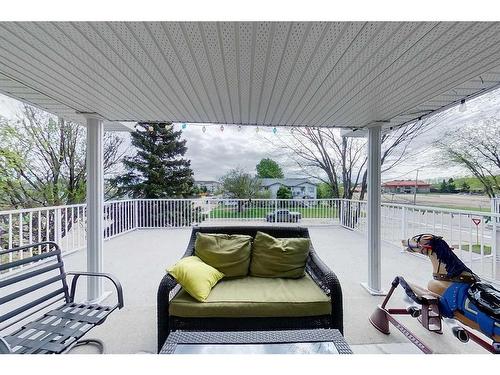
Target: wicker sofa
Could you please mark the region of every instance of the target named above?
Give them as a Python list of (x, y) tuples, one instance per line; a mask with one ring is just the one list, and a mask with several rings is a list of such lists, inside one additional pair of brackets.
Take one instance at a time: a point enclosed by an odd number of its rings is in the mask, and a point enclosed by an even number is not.
[[(198, 314), (199, 309), (205, 307), (202, 303), (187, 300), (186, 294), (171, 275), (166, 274), (159, 285), (157, 300), (158, 348), (159, 351), (170, 332), (177, 330), (206, 331), (251, 330), (301, 329), (324, 328), (334, 328), (343, 333), (343, 314), (341, 286), (336, 276), (321, 260), (311, 245), (306, 267), (306, 275), (303, 279), (289, 280), (274, 280), (274, 284), (270, 284), (274, 289), (259, 292), (255, 291), (256, 295), (275, 293), (277, 307), (284, 304), (281, 309), (282, 313), (269, 313), (264, 308), (256, 311), (259, 301), (255, 301), (246, 310), (245, 305), (235, 308), (228, 303), (228, 313), (221, 313), (221, 303), (210, 305), (215, 307), (210, 314), (202, 313)], [(278, 238), (309, 238), (308, 229), (299, 227), (241, 226), (229, 227), (193, 227), (189, 243), (183, 257), (194, 255), (194, 246), (197, 232), (208, 233), (240, 234), (249, 235), (255, 237), (257, 230)], [(286, 297), (294, 294), (292, 289), (295, 285), (301, 290), (320, 298), (316, 301), (309, 301), (315, 303), (314, 308), (309, 309), (307, 305), (293, 301), (287, 302)], [(248, 286), (248, 280), (227, 281), (225, 286), (232, 290), (238, 290), (238, 295), (245, 293), (244, 288)], [(312, 285), (316, 289), (313, 294), (307, 291)], [(253, 280), (260, 286), (267, 281)], [(243, 283), (240, 290), (238, 284), (229, 283)], [(288, 288), (284, 293), (280, 293), (283, 288)], [(181, 299), (184, 303), (176, 304)]]

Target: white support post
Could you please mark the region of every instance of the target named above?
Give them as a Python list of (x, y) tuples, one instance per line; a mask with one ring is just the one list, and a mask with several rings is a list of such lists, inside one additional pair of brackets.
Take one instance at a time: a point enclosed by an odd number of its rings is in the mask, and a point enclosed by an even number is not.
[(368, 181), (367, 185), (368, 193), (368, 255), (368, 283), (361, 283), (369, 293), (373, 295), (383, 295), (387, 294), (381, 288), (381, 125), (368, 128)]
[[(103, 166), (103, 145), (104, 127), (103, 122), (100, 118), (89, 117), (87, 120), (87, 157), (86, 161), (87, 175), (87, 195), (86, 199), (87, 205), (87, 271), (92, 272), (102, 272), (103, 268), (103, 235), (104, 189)], [(100, 301), (103, 297), (103, 289), (102, 278), (87, 277), (87, 297), (88, 301)]]

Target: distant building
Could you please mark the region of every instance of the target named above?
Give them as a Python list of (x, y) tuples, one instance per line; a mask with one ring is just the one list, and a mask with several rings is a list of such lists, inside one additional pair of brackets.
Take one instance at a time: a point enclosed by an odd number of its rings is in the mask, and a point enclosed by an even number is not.
[(417, 193), (430, 193), (430, 189), (431, 185), (423, 181), (407, 180), (396, 180), (392, 181), (387, 181), (382, 184), (382, 191), (385, 193), (415, 193), (415, 186), (417, 189)]
[(277, 198), (277, 193), (278, 189), (282, 186), (289, 188), (292, 192), (292, 197), (295, 199), (315, 199), (317, 196), (317, 185), (311, 182), (306, 178), (285, 178), (281, 179), (271, 178), (265, 178), (261, 180), (262, 190), (266, 191), (270, 191), (270, 198)]
[(194, 184), (196, 186), (202, 191), (206, 189), (207, 194), (215, 194), (219, 189), (220, 191), (221, 183), (217, 181), (203, 181), (199, 180), (201, 181), (195, 181)]

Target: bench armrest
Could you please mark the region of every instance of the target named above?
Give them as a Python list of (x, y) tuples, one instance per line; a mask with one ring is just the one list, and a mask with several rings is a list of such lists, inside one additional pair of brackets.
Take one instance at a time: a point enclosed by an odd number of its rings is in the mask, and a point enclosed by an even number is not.
[(332, 323), (333, 327), (339, 330), (343, 335), (343, 301), (341, 285), (336, 275), (321, 259), (314, 250), (311, 250), (307, 261), (306, 268), (308, 273), (320, 288), (324, 290), (326, 294), (330, 296), (331, 301), (332, 319)]
[(66, 272), (66, 276), (67, 275), (73, 276), (71, 284), (70, 293), (70, 302), (74, 302), (75, 293), (78, 280), (80, 276), (91, 277), (100, 277), (108, 279), (113, 283), (116, 289), (118, 302), (112, 309), (120, 308), (119, 309), (123, 308), (124, 304), (123, 297), (123, 292), (121, 284), (117, 278), (110, 274), (105, 273), (83, 272), (73, 272), (69, 271), (71, 272)]

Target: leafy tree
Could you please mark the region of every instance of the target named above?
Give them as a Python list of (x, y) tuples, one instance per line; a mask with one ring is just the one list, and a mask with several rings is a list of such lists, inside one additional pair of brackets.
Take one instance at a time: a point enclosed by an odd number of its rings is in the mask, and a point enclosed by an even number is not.
[(496, 192), (500, 191), (500, 123), (495, 116), (484, 119), (481, 123), (468, 124), (449, 131), (436, 144), (443, 152), (441, 155), (445, 162), (450, 162), (466, 169), (475, 177), (480, 181), (484, 188), (485, 193), (490, 197), (495, 197)]
[(143, 130), (131, 133), (132, 144), (136, 149), (136, 155), (123, 159), (123, 164), (127, 172), (115, 178), (113, 182), (117, 189), (117, 195), (149, 199), (185, 197), (191, 192), (194, 182), (189, 160), (183, 158), (187, 150), (186, 141), (180, 139), (182, 131), (174, 131), (172, 124), (168, 123), (141, 123), (138, 128)]
[[(323, 127), (314, 128), (308, 127), (301, 128), (297, 127), (288, 139), (280, 138), (276, 146), (289, 152), (290, 157), (295, 161), (305, 174), (330, 185), (333, 197), (351, 199), (357, 187), (361, 186), (360, 200), (363, 200), (367, 190), (367, 164), (366, 139), (353, 137), (343, 137), (338, 129)], [(381, 161), (384, 173), (404, 161), (408, 156), (413, 139), (423, 133), (428, 127), (429, 120), (421, 120), (382, 135), (382, 150)]]
[(317, 191), (317, 198), (320, 199), (328, 199), (333, 198), (333, 192), (330, 185), (322, 182), (323, 183), (318, 184)]
[(445, 180), (443, 179), (441, 183), (440, 182), (439, 191), (440, 193), (444, 193), (448, 192), (448, 186)]
[(258, 178), (252, 176), (240, 168), (236, 168), (231, 170), (221, 178), (222, 189), (225, 194), (231, 198), (243, 199), (252, 198), (256, 198), (260, 190), (261, 186), (260, 182)]
[(448, 179), (447, 192), (451, 193), (455, 193), (456, 191), (456, 186), (454, 181), (453, 178)]
[(285, 186), (280, 186), (280, 187), (277, 192), (277, 198), (280, 199), (292, 199), (292, 193), (291, 189)]
[[(240, 168), (236, 168), (231, 170), (220, 179), (223, 193), (231, 198), (242, 199), (250, 199), (259, 197), (261, 186), (260, 180), (256, 177), (254, 177)], [(242, 211), (244, 205), (242, 201), (238, 201), (238, 212)]]
[(257, 173), (257, 178), (285, 178), (282, 170), (278, 163), (273, 160), (269, 158), (264, 158), (258, 163), (256, 167)]
[[(0, 118), (0, 206), (4, 209), (54, 206), (81, 203), (86, 199), (86, 170), (85, 166), (86, 150), (86, 127), (50, 115), (46, 112), (24, 104), (18, 116), (18, 121)], [(54, 232), (56, 217), (54, 211), (48, 211), (45, 216), (32, 215), (32, 232), (24, 231), (23, 243), (27, 243), (34, 238), (39, 238), (43, 241), (54, 238)], [(110, 133), (104, 133), (104, 167), (105, 177), (113, 172), (121, 156), (120, 149), (122, 139)], [(78, 210), (61, 210), (62, 235), (72, 228), (78, 217)], [(6, 216), (0, 219), (0, 234), (8, 230), (9, 221)], [(0, 235), (0, 247), (7, 247), (6, 239)], [(21, 242), (19, 237), (16, 242)]]
[[(0, 117), (0, 206), (4, 208), (23, 208), (81, 203), (85, 200), (86, 190), (86, 170), (85, 166), (86, 150), (86, 127), (52, 116), (46, 112), (24, 104), (16, 122)], [(108, 176), (114, 172), (122, 155), (120, 148), (123, 140), (115, 135), (105, 132), (104, 141), (104, 173)]]
[(464, 181), (461, 186), (461, 192), (467, 193), (470, 192), (470, 185), (465, 181)]

